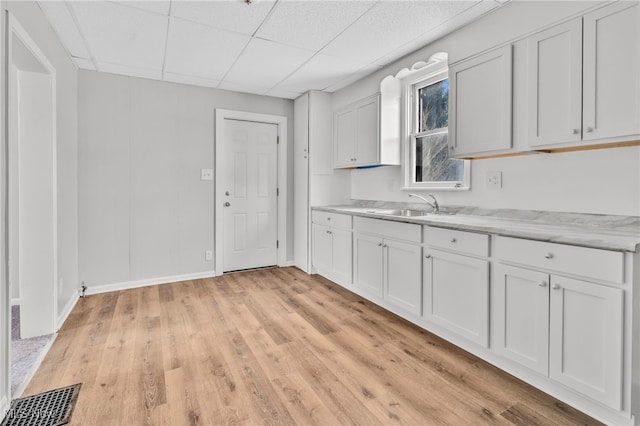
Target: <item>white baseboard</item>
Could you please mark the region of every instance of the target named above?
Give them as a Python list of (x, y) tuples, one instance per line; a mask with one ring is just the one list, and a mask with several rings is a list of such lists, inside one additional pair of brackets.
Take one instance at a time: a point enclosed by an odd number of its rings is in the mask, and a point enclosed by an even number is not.
[(12, 395), (12, 398), (20, 398), (31, 380), (40, 366), (51, 347), (55, 341), (58, 335), (56, 333), (53, 338), (43, 349), (35, 362), (25, 377), (23, 381), (17, 388), (14, 395)]
[(164, 284), (182, 281), (215, 277), (216, 275), (215, 271), (209, 271), (197, 273), (171, 276), (133, 281), (94, 286), (88, 286), (85, 294), (90, 295), (136, 288), (154, 285)]
[(56, 330), (59, 330), (70, 314), (79, 299), (79, 294), (75, 291), (73, 295), (60, 314), (59, 313), (56, 326)]
[(291, 260), (289, 261), (287, 261), (277, 266), (284, 267), (296, 266), (295, 261)]
[(20, 305), (20, 298), (13, 298), (10, 300), (10, 304), (11, 306)]

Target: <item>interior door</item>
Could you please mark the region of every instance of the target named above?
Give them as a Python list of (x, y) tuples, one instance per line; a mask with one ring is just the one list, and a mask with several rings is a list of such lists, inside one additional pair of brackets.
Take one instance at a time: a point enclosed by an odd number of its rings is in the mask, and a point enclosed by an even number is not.
[(223, 242), (223, 272), (276, 265), (278, 244), (277, 239), (277, 125), (264, 123), (226, 119), (224, 127), (224, 173)]

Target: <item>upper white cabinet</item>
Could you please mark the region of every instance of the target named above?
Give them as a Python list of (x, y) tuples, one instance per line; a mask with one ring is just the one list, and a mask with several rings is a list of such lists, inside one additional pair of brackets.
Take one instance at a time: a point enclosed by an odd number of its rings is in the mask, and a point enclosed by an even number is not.
[(528, 39), (529, 88), (529, 146), (535, 146), (578, 141), (581, 137), (582, 79), (582, 22), (580, 18), (534, 35)]
[(533, 148), (559, 146), (587, 145), (586, 142), (605, 143), (628, 139), (640, 133), (640, 42), (638, 26), (640, 8), (636, 2), (620, 2), (601, 8), (582, 17), (538, 33), (528, 38), (528, 95), (529, 101), (528, 122), (529, 146)]
[(392, 141), (395, 149), (382, 149), (380, 134), (380, 94), (375, 94), (346, 106), (334, 112), (334, 168), (347, 168), (382, 164), (391, 165), (399, 165), (399, 149), (398, 140)]
[(595, 11), (584, 16), (584, 67), (583, 112), (584, 140), (631, 136), (640, 134), (640, 7), (637, 2), (620, 2)]
[(508, 45), (454, 65), (449, 69), (450, 91), (449, 117), (450, 149), (453, 157), (466, 157), (508, 150), (512, 147), (512, 46)]

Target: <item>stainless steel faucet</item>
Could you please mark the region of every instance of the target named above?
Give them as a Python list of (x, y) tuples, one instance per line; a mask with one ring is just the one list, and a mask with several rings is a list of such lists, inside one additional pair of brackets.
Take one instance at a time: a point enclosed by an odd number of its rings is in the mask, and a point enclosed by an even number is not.
[(434, 213), (439, 213), (439, 205), (437, 200), (434, 195), (430, 194), (431, 193), (425, 194), (433, 200), (431, 201), (428, 200), (422, 196), (416, 194), (410, 193), (409, 192), (409, 197), (414, 197), (418, 198), (422, 200), (434, 209)]

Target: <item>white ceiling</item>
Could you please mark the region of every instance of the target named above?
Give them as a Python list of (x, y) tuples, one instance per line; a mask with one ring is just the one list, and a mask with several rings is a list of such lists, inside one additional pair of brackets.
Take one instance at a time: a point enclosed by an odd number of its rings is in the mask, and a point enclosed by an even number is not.
[(464, 25), (502, 4), (506, 0), (338, 0), (254, 0), (251, 5), (242, 0), (189, 1), (183, 0), (159, 1), (99, 1), (40, 1), (39, 5), (79, 68), (146, 78), (292, 99), (311, 89), (333, 92)]

